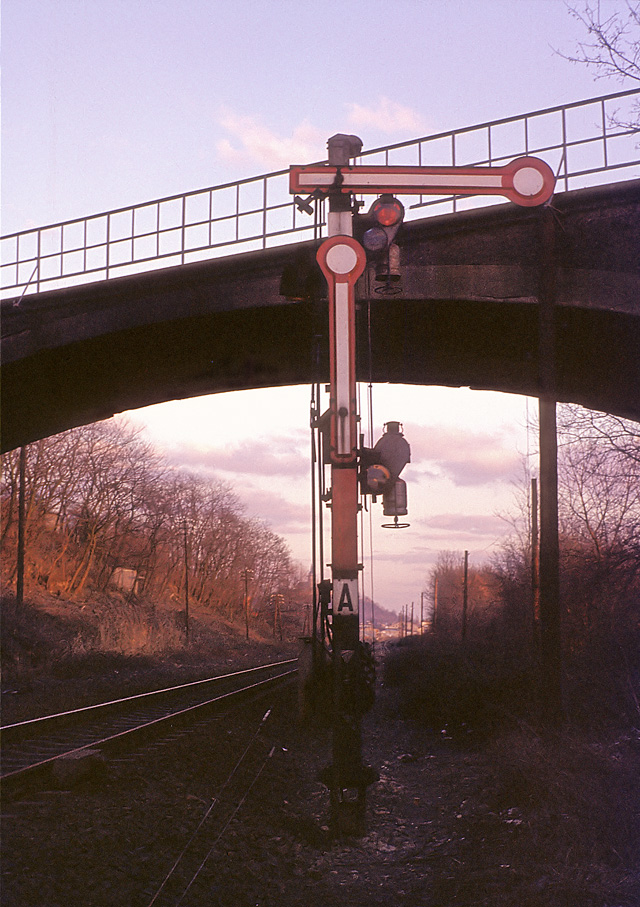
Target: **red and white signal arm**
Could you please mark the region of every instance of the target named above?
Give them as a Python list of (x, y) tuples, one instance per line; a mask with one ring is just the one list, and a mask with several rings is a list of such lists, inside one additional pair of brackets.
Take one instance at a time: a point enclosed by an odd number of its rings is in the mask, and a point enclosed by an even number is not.
[(360, 244), (350, 236), (336, 235), (325, 240), (318, 249), (317, 260), (327, 280), (329, 292), (330, 330), (330, 370), (332, 394), (331, 407), (331, 460), (335, 462), (355, 459), (357, 447), (355, 356), (355, 284), (366, 266), (366, 253)]
[[(340, 191), (362, 194), (380, 194), (385, 193), (433, 195), (441, 194), (478, 195), (501, 195), (521, 206), (535, 206), (544, 204), (552, 197), (555, 186), (555, 177), (549, 165), (540, 159), (528, 156), (518, 158), (503, 166), (438, 167), (402, 166), (357, 166), (340, 168)], [(310, 193), (317, 189), (328, 190), (335, 184), (338, 168), (334, 166), (318, 165), (301, 166), (296, 164), (290, 168), (290, 193)]]

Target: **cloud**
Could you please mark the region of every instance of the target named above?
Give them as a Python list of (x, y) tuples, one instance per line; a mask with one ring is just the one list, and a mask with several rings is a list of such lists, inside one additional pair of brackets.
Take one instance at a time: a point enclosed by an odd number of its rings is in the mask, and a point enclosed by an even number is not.
[[(326, 159), (326, 142), (333, 129), (329, 126), (319, 128), (306, 119), (294, 126), (289, 134), (280, 134), (255, 117), (239, 113), (229, 108), (222, 108), (217, 118), (218, 125), (226, 134), (216, 142), (217, 155), (222, 162), (236, 166), (257, 167), (268, 169), (284, 169), (295, 163), (307, 163)], [(427, 123), (420, 113), (411, 108), (383, 96), (374, 105), (368, 106), (353, 102), (344, 104), (343, 128), (372, 130), (401, 139), (410, 139), (427, 132)]]
[(376, 551), (376, 565), (384, 565), (397, 571), (401, 562), (402, 570), (418, 567), (419, 568), (426, 564), (431, 564), (436, 562), (440, 548), (424, 545), (419, 546), (414, 546), (404, 551), (401, 557), (395, 552), (390, 552), (383, 549)]
[(241, 496), (249, 514), (265, 522), (278, 534), (288, 536), (303, 534), (306, 540), (310, 534), (310, 504), (309, 500), (299, 501), (292, 501), (276, 491), (271, 491), (256, 487), (250, 486), (241, 488)]
[(307, 476), (309, 468), (309, 454), (298, 449), (299, 440), (296, 436), (287, 437), (282, 436), (264, 440), (247, 440), (235, 445), (222, 448), (192, 445), (175, 445), (165, 450), (167, 457), (173, 464), (197, 470), (204, 470), (217, 474), (226, 473), (231, 482), (235, 476), (284, 477), (290, 480)]
[(326, 135), (306, 120), (297, 125), (289, 135), (280, 135), (255, 118), (237, 113), (229, 109), (223, 109), (218, 118), (218, 124), (229, 134), (216, 143), (216, 148), (219, 158), (226, 163), (248, 165), (257, 165), (263, 168), (274, 169), (286, 168), (292, 163), (299, 162), (304, 163), (324, 158), (326, 151)]
[(504, 535), (505, 529), (505, 523), (499, 516), (483, 514), (455, 513), (435, 514), (419, 522), (430, 531), (434, 531), (438, 535), (453, 539), (461, 538), (492, 539)]
[(457, 486), (470, 487), (499, 482), (511, 482), (520, 473), (521, 455), (502, 433), (473, 433), (460, 428), (440, 426), (414, 426), (407, 426), (405, 433), (411, 440), (412, 452), (412, 466), (418, 473), (433, 476), (434, 464), (441, 476), (448, 478)]
[(375, 106), (365, 106), (354, 102), (347, 105), (349, 122), (355, 128), (372, 128), (384, 133), (391, 134), (401, 133), (405, 139), (409, 139), (425, 134), (427, 130), (427, 124), (424, 118), (416, 111), (382, 95)]

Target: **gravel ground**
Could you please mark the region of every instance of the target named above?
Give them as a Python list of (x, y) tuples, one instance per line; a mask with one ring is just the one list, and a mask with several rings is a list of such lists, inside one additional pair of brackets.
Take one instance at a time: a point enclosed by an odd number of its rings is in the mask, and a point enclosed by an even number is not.
[[(380, 689), (375, 708), (365, 720), (365, 757), (380, 771), (380, 781), (369, 789), (367, 833), (360, 839), (332, 840), (327, 825), (329, 796), (317, 776), (330, 759), (330, 734), (326, 728), (304, 727), (295, 721), (297, 691), (293, 688), (274, 702), (264, 698), (245, 705), (241, 717), (217, 717), (131, 754), (111, 758), (105, 773), (72, 788), (28, 792), (2, 803), (2, 907), (141, 907), (183, 904), (195, 907), (374, 907), (395, 904), (411, 907), (497, 907), (639, 907), (640, 873), (629, 868), (629, 862), (599, 853), (595, 844), (590, 857), (553, 842), (558, 824), (571, 818), (529, 809), (524, 801), (508, 797), (495, 778), (495, 765), (485, 749), (468, 749), (402, 718), (396, 690)], [(184, 858), (154, 902), (153, 897), (190, 839)], [(182, 893), (200, 866), (197, 877), (181, 900)], [(261, 721), (269, 706), (273, 710), (262, 726)], [(232, 775), (244, 751), (246, 756)]]

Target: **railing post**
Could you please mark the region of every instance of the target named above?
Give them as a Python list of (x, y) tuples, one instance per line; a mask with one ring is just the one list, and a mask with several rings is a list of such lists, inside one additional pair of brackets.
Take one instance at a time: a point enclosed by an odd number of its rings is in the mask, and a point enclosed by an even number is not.
[(111, 229), (110, 231), (111, 223), (111, 213), (107, 213), (107, 218), (106, 245), (106, 279), (109, 279), (110, 261), (110, 241)]
[(186, 228), (186, 195), (183, 195), (182, 199), (181, 224), (181, 264), (185, 263)]
[(266, 249), (267, 227), (267, 189), (268, 179), (266, 175), (263, 179), (263, 212), (262, 235), (262, 248)]
[(38, 229), (37, 234), (37, 291), (40, 292), (41, 276), (41, 229)]
[(568, 191), (569, 185), (568, 187), (569, 171), (568, 164), (567, 141), (566, 116), (566, 110), (564, 107), (561, 112), (562, 134), (562, 160), (564, 163), (564, 175), (565, 191)]

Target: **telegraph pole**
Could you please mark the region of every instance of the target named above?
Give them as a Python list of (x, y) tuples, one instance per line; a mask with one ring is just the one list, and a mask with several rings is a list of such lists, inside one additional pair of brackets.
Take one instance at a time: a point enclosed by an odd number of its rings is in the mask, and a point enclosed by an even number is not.
[(462, 630), (462, 639), (466, 640), (467, 626), (468, 596), (468, 561), (469, 553), (465, 549), (464, 556), (463, 590)]
[(187, 647), (189, 644), (189, 558), (188, 535), (188, 523), (185, 518), (184, 527), (184, 551), (185, 573), (185, 640)]
[(434, 604), (432, 622), (432, 627), (434, 634), (437, 626), (438, 602), (438, 578), (436, 574), (434, 581)]
[(538, 517), (538, 485), (536, 477), (531, 479), (531, 571), (532, 593), (533, 604), (532, 611), (532, 624), (534, 641), (537, 637), (537, 632), (539, 624), (540, 613), (539, 584), (539, 540)]
[(244, 586), (244, 603), (245, 631), (246, 639), (249, 640), (249, 598), (248, 585), (249, 577), (253, 574), (253, 570), (245, 567), (243, 572)]
[(19, 477), (18, 500), (18, 532), (17, 555), (16, 600), (16, 609), (22, 609), (24, 598), (24, 586), (25, 536), (26, 510), (25, 504), (26, 500), (26, 446), (22, 445), (20, 449), (19, 456)]
[(558, 492), (555, 351), (556, 336), (555, 325), (555, 272), (556, 268), (555, 225), (553, 212), (548, 207), (541, 212), (540, 225), (539, 264), (540, 268), (538, 305), (539, 321), (539, 373), (541, 390), (539, 402), (540, 491), (539, 594), (541, 658), (541, 704), (547, 719), (553, 724), (560, 724), (562, 717), (561, 646), (561, 626), (559, 561)]

